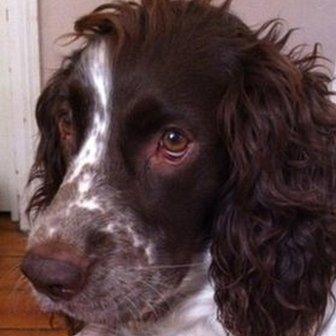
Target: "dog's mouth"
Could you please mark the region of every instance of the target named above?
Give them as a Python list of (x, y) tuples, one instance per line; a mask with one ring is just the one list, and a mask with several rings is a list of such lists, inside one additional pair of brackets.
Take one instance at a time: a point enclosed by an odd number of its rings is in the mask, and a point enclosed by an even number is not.
[(130, 301), (124, 304), (117, 305), (112, 299), (110, 303), (98, 300), (90, 305), (85, 302), (79, 302), (82, 300), (62, 301), (58, 300), (54, 301), (45, 295), (37, 293), (38, 302), (42, 310), (51, 314), (58, 314), (65, 315), (66, 319), (71, 321), (70, 326), (72, 330), (77, 325), (76, 333), (85, 325), (90, 324), (104, 325), (110, 331), (116, 331), (124, 329), (136, 334), (140, 332), (151, 328), (159, 321), (166, 317), (177, 299), (176, 297), (170, 297), (154, 306), (149, 307), (145, 304), (140, 305)]
[(122, 328), (126, 328), (129, 330), (137, 330), (148, 327), (163, 319), (171, 310), (172, 312), (182, 299), (194, 293), (204, 284), (206, 273), (203, 268), (194, 269), (186, 274), (176, 277), (176, 272), (174, 272), (175, 278), (169, 277), (162, 278), (158, 275), (145, 285), (144, 284), (145, 280), (139, 276), (137, 281), (127, 281), (133, 285), (119, 283), (119, 286), (107, 287), (99, 292), (99, 288), (106, 286), (106, 282), (98, 283), (97, 281), (89, 282), (85, 288), (80, 293), (69, 300), (54, 300), (47, 296), (34, 290), (38, 302), (43, 310), (50, 313), (62, 313), (78, 321), (82, 321), (86, 323), (90, 323), (106, 325), (112, 330)]
[[(91, 288), (86, 288), (76, 296), (68, 300), (62, 300), (48, 296), (34, 289), (35, 296), (42, 310), (49, 313), (59, 313), (64, 314), (76, 320), (83, 321), (86, 323), (95, 323), (108, 325), (111, 330), (123, 327), (129, 329), (136, 330), (145, 325), (150, 325), (163, 318), (177, 301), (179, 296), (176, 290), (171, 287), (167, 290), (168, 285), (157, 286), (151, 285), (151, 292), (146, 289), (136, 287), (127, 294), (125, 289), (121, 289), (119, 294), (110, 292), (102, 293), (93, 297), (90, 292)], [(165, 291), (161, 290), (165, 287)]]

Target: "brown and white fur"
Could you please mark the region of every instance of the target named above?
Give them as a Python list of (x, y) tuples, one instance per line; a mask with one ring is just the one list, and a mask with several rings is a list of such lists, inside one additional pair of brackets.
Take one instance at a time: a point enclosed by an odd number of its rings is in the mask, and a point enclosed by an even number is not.
[(75, 37), (84, 39), (83, 47), (72, 54), (49, 82), (38, 101), (36, 113), (41, 138), (30, 181), (41, 181), (27, 208), (36, 215), (22, 269), (34, 286), (34, 293), (42, 308), (48, 311), (60, 311), (87, 325), (78, 335), (155, 336), (223, 336), (229, 333), (235, 336), (331, 336), (336, 334), (335, 320), (329, 318), (333, 311), (332, 287), (335, 277), (336, 247), (335, 195), (336, 179), (335, 165), (336, 109), (329, 99), (328, 76), (316, 70), (317, 54), (301, 55), (298, 48), (287, 54), (282, 51), (291, 33), (282, 35), (280, 22), (270, 22), (255, 33), (229, 11), (230, 0), (216, 8), (207, 0), (144, 0), (140, 3), (112, 2), (75, 22)]

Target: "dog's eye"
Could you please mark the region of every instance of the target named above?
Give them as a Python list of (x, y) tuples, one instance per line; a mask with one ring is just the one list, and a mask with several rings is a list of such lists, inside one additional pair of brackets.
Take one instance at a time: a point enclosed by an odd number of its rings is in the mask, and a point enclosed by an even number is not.
[(73, 126), (73, 121), (72, 112), (68, 109), (63, 109), (65, 110), (60, 110), (58, 117), (58, 125), (60, 134), (62, 139), (67, 141), (68, 140), (72, 137), (74, 131)]
[(182, 157), (185, 153), (187, 149), (189, 144), (189, 140), (185, 134), (181, 131), (177, 129), (170, 129), (164, 132), (161, 142), (161, 146), (170, 157), (174, 158), (178, 158)]
[(71, 112), (67, 111), (62, 111), (59, 118), (59, 122), (65, 127), (71, 127), (73, 122)]

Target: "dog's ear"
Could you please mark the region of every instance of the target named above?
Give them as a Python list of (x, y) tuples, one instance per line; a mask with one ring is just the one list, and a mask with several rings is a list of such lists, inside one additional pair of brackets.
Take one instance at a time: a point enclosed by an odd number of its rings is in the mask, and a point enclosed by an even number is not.
[(215, 286), (215, 296), (219, 311), (219, 318), (225, 327), (237, 336), (303, 336), (314, 335), (321, 326), (335, 273), (336, 257), (336, 219), (335, 215), (336, 165), (336, 107), (330, 102), (329, 77), (322, 72), (316, 71), (317, 50), (305, 57), (298, 56), (298, 48), (286, 55), (281, 52), (290, 34), (278, 38), (279, 23), (274, 24), (265, 34), (266, 26), (256, 34), (251, 33), (246, 40), (240, 35), (237, 45), (241, 44), (240, 49), (237, 53), (240, 64), (230, 81), (218, 113), (219, 130), (230, 157), (230, 176), (222, 189), (214, 231), (211, 273)]
[(31, 170), (29, 181), (30, 184), (33, 180), (38, 180), (38, 185), (29, 203), (27, 210), (28, 214), (33, 211), (34, 214), (37, 214), (39, 210), (43, 210), (51, 201), (56, 193), (64, 177), (66, 166), (66, 161), (64, 156), (64, 152), (62, 148), (59, 126), (56, 120), (56, 110), (61, 108), (61, 87), (67, 79), (64, 70), (59, 70), (51, 79), (39, 98), (36, 109), (36, 118), (40, 136), (39, 144), (37, 150), (35, 161)]

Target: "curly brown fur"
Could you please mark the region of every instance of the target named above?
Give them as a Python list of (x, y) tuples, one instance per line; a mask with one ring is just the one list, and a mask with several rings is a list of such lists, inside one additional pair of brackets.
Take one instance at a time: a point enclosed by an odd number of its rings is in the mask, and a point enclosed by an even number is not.
[(232, 83), (226, 90), (218, 114), (218, 125), (232, 160), (230, 177), (224, 184), (214, 231), (211, 272), (216, 288), (216, 300), (220, 308), (219, 316), (224, 325), (235, 335), (248, 336), (298, 336), (317, 335), (321, 328), (335, 275), (336, 249), (335, 185), (336, 181), (335, 160), (336, 110), (330, 99), (329, 85), (331, 80), (325, 73), (317, 71), (319, 58), (317, 48), (309, 55), (297, 56), (297, 47), (288, 54), (282, 53), (291, 32), (281, 36), (281, 23), (273, 20), (255, 33), (248, 32), (235, 39), (239, 62), (231, 75)]

